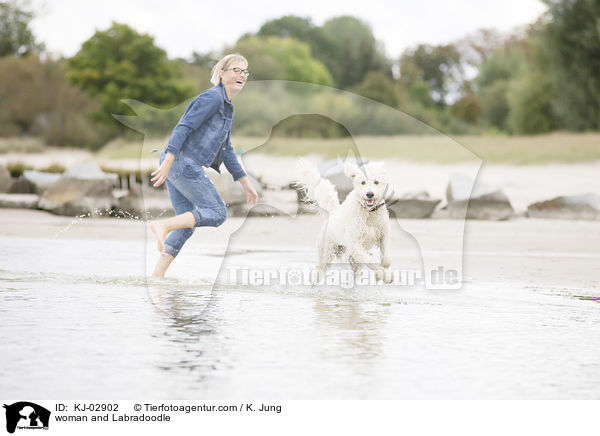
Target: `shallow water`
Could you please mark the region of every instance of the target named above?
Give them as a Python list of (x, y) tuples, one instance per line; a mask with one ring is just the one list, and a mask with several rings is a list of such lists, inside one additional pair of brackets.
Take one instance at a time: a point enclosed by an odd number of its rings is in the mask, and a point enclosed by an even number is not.
[[(551, 289), (519, 284), (469, 282), (459, 291), (432, 291), (403, 287), (375, 286), (354, 288), (257, 286), (212, 286), (212, 274), (220, 268), (222, 248), (191, 247), (173, 266), (172, 278), (164, 281), (146, 280), (146, 241), (79, 240), (59, 238), (2, 238), (3, 255), (0, 261), (0, 332), (3, 359), (0, 368), (0, 390), (5, 398), (81, 398), (92, 399), (147, 398), (384, 399), (496, 398), (501, 399), (590, 399), (600, 397), (600, 309), (597, 289)], [(313, 254), (309, 251), (239, 250), (230, 256), (240, 263), (311, 265)]]

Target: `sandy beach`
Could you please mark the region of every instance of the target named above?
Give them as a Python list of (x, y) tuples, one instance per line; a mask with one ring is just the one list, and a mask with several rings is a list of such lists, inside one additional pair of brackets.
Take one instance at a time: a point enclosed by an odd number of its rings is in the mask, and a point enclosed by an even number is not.
[[(528, 286), (548, 291), (600, 296), (600, 278), (597, 273), (600, 262), (600, 222), (519, 218), (507, 221), (497, 222), (470, 220), (465, 227), (463, 264), (465, 283), (472, 281), (501, 283), (507, 286)], [(4, 209), (0, 215), (0, 237), (19, 237), (48, 239), (48, 250), (52, 250), (52, 240), (86, 240), (145, 241), (147, 237), (152, 245), (152, 235), (147, 236), (146, 222), (132, 220), (109, 218), (96, 218), (76, 219), (52, 215), (43, 211)], [(312, 250), (321, 221), (319, 216), (301, 215), (294, 218), (282, 217), (258, 218), (230, 218), (219, 228), (199, 228), (188, 243), (200, 252), (205, 247), (225, 246), (231, 234), (236, 232), (236, 245), (254, 250), (273, 248)], [(447, 242), (449, 234), (456, 226), (456, 221), (438, 219), (424, 220), (398, 220), (392, 227), (393, 265), (406, 265), (406, 258), (414, 257), (414, 246), (409, 243), (402, 229), (406, 229), (443, 264), (449, 248)]]
[[(418, 269), (421, 261), (443, 266), (460, 264), (462, 287), (458, 290), (435, 290), (396, 285), (334, 286), (257, 285), (241, 281), (228, 284), (221, 279), (238, 266), (261, 272), (283, 267), (302, 268), (314, 266), (316, 239), (323, 217), (311, 215), (241, 218), (231, 217), (219, 228), (198, 228), (162, 281), (148, 278), (158, 255), (155, 236), (147, 231), (147, 222), (133, 219), (64, 217), (37, 210), (3, 209), (0, 214), (0, 239), (6, 252), (0, 263), (3, 287), (0, 298), (3, 315), (1, 324), (7, 373), (28, 373), (28, 378), (6, 380), (2, 388), (11, 397), (233, 399), (238, 398), (305, 399), (598, 399), (598, 302), (600, 298), (600, 221), (548, 220), (519, 217), (504, 221), (429, 219), (392, 221), (392, 270)], [(564, 193), (597, 190), (597, 163), (545, 167), (485, 167), (490, 181), (497, 176), (520, 204)], [(433, 195), (444, 190), (447, 174), (459, 166), (396, 164), (394, 173), (400, 183), (430, 184)], [(275, 184), (285, 183), (291, 158), (263, 157), (245, 164)]]
[[(600, 222), (587, 221), (545, 220), (518, 217), (504, 222), (467, 221), (464, 231), (464, 247), (457, 246), (455, 234), (462, 231), (461, 224), (451, 220), (440, 219), (418, 220), (397, 220), (391, 232), (396, 263), (407, 266), (406, 258), (420, 257), (419, 250), (426, 251), (429, 259), (442, 265), (449, 252), (460, 250), (464, 253), (463, 272), (466, 283), (470, 280), (502, 283), (511, 282), (532, 286), (579, 289), (582, 293), (591, 288), (600, 289), (600, 280), (595, 272), (600, 259)], [(498, 187), (507, 194), (518, 216), (523, 214), (529, 204), (558, 196), (600, 192), (600, 161), (585, 163), (556, 163), (540, 165), (518, 165), (482, 164), (476, 182)], [(56, 216), (40, 211), (4, 209), (0, 215), (0, 236), (12, 236), (44, 238), (84, 239), (143, 240), (146, 236), (145, 222), (121, 219), (78, 219)], [(235, 243), (251, 248), (276, 246), (280, 248), (297, 247), (312, 251), (321, 220), (318, 216), (303, 216), (242, 219), (230, 217), (224, 225), (216, 229), (198, 228), (191, 242), (197, 247), (216, 245), (226, 246), (230, 236), (237, 231)], [(425, 190), (445, 204), (445, 191), (450, 175), (457, 173), (477, 174), (479, 162), (467, 162), (448, 165), (409, 162), (391, 158), (385, 161), (389, 182), (397, 194)], [(246, 170), (264, 183), (274, 188), (286, 186), (295, 179), (296, 158), (251, 152), (241, 158)], [(96, 159), (88, 152), (61, 151), (54, 149), (44, 154), (12, 154), (0, 156), (0, 165), (20, 161), (35, 168), (44, 168), (56, 162), (65, 166)], [(133, 170), (155, 168), (153, 159), (96, 160), (99, 164)], [(323, 157), (313, 154), (304, 156), (316, 165), (325, 161)]]

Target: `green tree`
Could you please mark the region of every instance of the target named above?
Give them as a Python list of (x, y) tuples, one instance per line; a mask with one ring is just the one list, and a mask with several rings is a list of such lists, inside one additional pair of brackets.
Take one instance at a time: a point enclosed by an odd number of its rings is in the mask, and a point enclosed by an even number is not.
[(44, 48), (43, 44), (36, 42), (35, 38), (29, 26), (30, 22), (34, 18), (34, 14), (24, 6), (20, 6), (17, 1), (10, 1), (6, 2), (0, 2), (0, 57), (12, 55), (21, 56), (25, 56), (31, 54), (38, 54), (42, 52)]
[(376, 40), (370, 27), (362, 21), (352, 16), (340, 16), (329, 20), (321, 27), (319, 36), (320, 48), (315, 50), (315, 55), (325, 64), (332, 75), (337, 86), (343, 89), (347, 89), (360, 83), (369, 71), (380, 71), (391, 77), (391, 64), (385, 55), (383, 45)]
[(512, 133), (521, 134), (535, 134), (548, 132), (559, 127), (559, 123), (554, 113), (552, 105), (553, 95), (553, 85), (551, 81), (546, 75), (538, 73), (527, 73), (517, 79), (512, 81), (508, 94), (509, 109), (508, 122), (508, 127)]
[(481, 105), (482, 122), (485, 127), (494, 127), (503, 131), (508, 129), (507, 121), (510, 109), (508, 99), (508, 94), (510, 87), (510, 82), (527, 72), (525, 41), (497, 50), (489, 55), (480, 66), (478, 75), (474, 81)]
[(381, 72), (379, 71), (369, 71), (364, 80), (357, 86), (353, 90), (355, 93), (395, 108), (400, 104), (401, 98), (399, 90), (394, 81)]
[(232, 50), (245, 56), (248, 61), (252, 79), (257, 80), (277, 79), (284, 80), (307, 82), (325, 85), (331, 85), (333, 82), (328, 70), (322, 63), (312, 57), (309, 45), (291, 38), (268, 37), (262, 38), (254, 36), (249, 36), (238, 41)]
[(429, 84), (425, 82), (421, 81), (416, 81), (408, 84), (403, 84), (403, 88), (405, 89), (410, 101), (415, 104), (425, 109), (433, 109), (437, 108), (436, 103), (431, 96), (431, 88)]
[(282, 38), (292, 38), (310, 45), (312, 56), (323, 63), (333, 77), (336, 86), (345, 89), (355, 86), (362, 82), (369, 71), (380, 71), (391, 78), (391, 64), (385, 55), (382, 45), (376, 41), (369, 26), (357, 18), (349, 16), (341, 16), (330, 19), (321, 27), (315, 26), (309, 18), (290, 15), (265, 22), (256, 35), (263, 37), (272, 36)]
[(526, 67), (526, 62), (524, 46), (521, 44), (518, 46), (504, 49), (500, 49), (491, 54), (485, 62), (480, 66), (479, 73), (475, 82), (479, 88), (484, 88), (499, 80), (509, 80), (523, 73)]
[(449, 93), (459, 89), (463, 80), (463, 72), (461, 62), (461, 55), (457, 48), (451, 44), (436, 46), (421, 44), (414, 48), (406, 50), (403, 54), (400, 60), (401, 81), (408, 87), (415, 83), (422, 82), (429, 84), (431, 92), (431, 97), (441, 109), (446, 106), (446, 98)]
[(310, 46), (312, 55), (316, 59), (327, 65), (328, 54), (331, 49), (330, 44), (323, 32), (321, 27), (315, 26), (310, 18), (291, 15), (287, 15), (277, 19), (270, 20), (263, 24), (256, 35), (262, 37), (275, 36), (281, 38), (293, 38)]
[(191, 58), (191, 62), (189, 63), (197, 66), (210, 69), (218, 62), (219, 58), (218, 54), (213, 52), (201, 53), (193, 51)]
[(461, 59), (463, 63), (472, 67), (478, 68), (489, 59), (490, 55), (494, 53), (505, 45), (512, 36), (506, 35), (495, 29), (485, 29), (481, 28), (453, 43), (453, 44), (461, 54)]
[(276, 36), (282, 38), (294, 38), (307, 43), (311, 44), (314, 34), (316, 28), (313, 24), (310, 18), (300, 17), (292, 15), (288, 15), (280, 18), (268, 21), (262, 25), (257, 34), (259, 36), (265, 37), (270, 36)]
[(451, 107), (451, 112), (453, 116), (460, 120), (469, 124), (476, 125), (479, 121), (481, 113), (481, 104), (477, 95), (473, 92), (468, 92), (468, 93), (455, 102)]
[(480, 90), (479, 95), (481, 106), (481, 115), (483, 123), (485, 127), (494, 127), (502, 131), (507, 130), (507, 121), (509, 113), (508, 93), (510, 80), (498, 80)]
[(487, 127), (492, 127), (518, 134), (531, 134), (547, 132), (563, 126), (553, 106), (556, 99), (556, 89), (548, 59), (548, 50), (541, 36), (543, 25), (539, 22), (529, 27), (525, 35), (514, 35), (506, 40), (504, 46), (492, 53), (480, 67), (479, 76), (474, 80), (481, 103), (483, 124)]
[(556, 97), (555, 106), (557, 112), (566, 127), (572, 130), (600, 129), (600, 0), (544, 0), (549, 8), (547, 16), (548, 23), (543, 32), (543, 36), (548, 55), (551, 75), (555, 86)]
[(98, 102), (90, 97), (83, 91), (67, 82), (65, 78), (65, 60), (47, 60), (43, 62), (35, 56), (20, 57), (8, 56), (0, 59), (0, 99), (3, 103), (0, 107), (0, 136), (33, 135), (42, 137), (47, 144), (62, 146), (88, 147), (92, 148), (99, 145), (98, 141), (99, 133), (90, 122), (89, 115), (98, 108)]
[(83, 44), (80, 51), (68, 61), (67, 78), (93, 96), (99, 97), (101, 109), (96, 115), (96, 120), (123, 132), (126, 128), (111, 117), (112, 113), (130, 113), (130, 109), (121, 103), (120, 99), (135, 99), (151, 105), (168, 106), (180, 103), (194, 92), (192, 85), (181, 79), (182, 73), (177, 62), (169, 61), (164, 50), (154, 45), (154, 40), (151, 36), (138, 33), (129, 26), (113, 22), (112, 26), (107, 30), (97, 32)]

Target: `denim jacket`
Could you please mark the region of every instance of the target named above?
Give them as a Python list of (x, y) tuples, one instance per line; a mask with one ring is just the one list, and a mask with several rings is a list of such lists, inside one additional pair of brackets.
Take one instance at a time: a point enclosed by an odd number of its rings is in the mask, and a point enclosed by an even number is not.
[(179, 153), (183, 153), (200, 165), (207, 167), (211, 167), (220, 173), (220, 166), (223, 162), (235, 181), (246, 175), (238, 160), (231, 144), (230, 135), (233, 118), (233, 106), (222, 83), (204, 91), (193, 100), (189, 105), (173, 131), (168, 144), (164, 151), (179, 157)]

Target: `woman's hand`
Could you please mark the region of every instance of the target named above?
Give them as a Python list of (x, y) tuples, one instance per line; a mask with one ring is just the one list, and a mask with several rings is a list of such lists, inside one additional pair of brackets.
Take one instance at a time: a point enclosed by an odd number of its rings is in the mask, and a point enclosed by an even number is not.
[(246, 198), (247, 202), (253, 206), (257, 204), (258, 199), (258, 195), (253, 186), (251, 185), (250, 185), (246, 188), (244, 188), (246, 194)]
[(253, 206), (257, 204), (258, 199), (258, 195), (256, 191), (250, 182), (247, 176), (245, 176), (239, 179), (239, 180), (244, 190), (246, 195), (246, 199), (249, 204)]
[(167, 177), (169, 173), (170, 169), (175, 157), (172, 153), (167, 153), (162, 163), (158, 169), (151, 173), (152, 176), (151, 181), (154, 182), (153, 186), (157, 187), (163, 184)]

